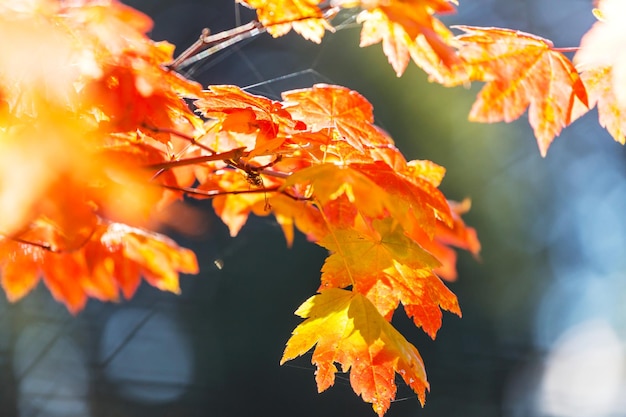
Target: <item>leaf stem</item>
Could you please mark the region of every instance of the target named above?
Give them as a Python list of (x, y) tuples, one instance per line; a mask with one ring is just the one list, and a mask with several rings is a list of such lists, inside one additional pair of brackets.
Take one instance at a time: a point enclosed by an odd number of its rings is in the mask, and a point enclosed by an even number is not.
[(145, 165), (144, 168), (149, 169), (165, 170), (177, 167), (199, 164), (201, 163), (215, 161), (225, 161), (238, 160), (243, 157), (244, 157), (249, 153), (244, 151), (244, 148), (236, 148), (229, 151), (221, 153), (215, 153), (211, 155), (205, 155), (197, 157), (175, 160), (153, 164)]
[(554, 51), (563, 53), (570, 52), (576, 52), (581, 48), (579, 47), (552, 47), (554, 48), (550, 48)]

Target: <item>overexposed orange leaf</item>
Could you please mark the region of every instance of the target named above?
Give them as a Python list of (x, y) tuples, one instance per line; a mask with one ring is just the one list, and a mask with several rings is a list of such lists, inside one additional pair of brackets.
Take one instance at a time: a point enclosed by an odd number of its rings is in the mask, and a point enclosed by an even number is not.
[[(111, 131), (130, 130), (125, 139), (138, 142), (137, 131), (149, 126), (191, 132), (201, 120), (191, 112), (178, 94), (200, 92), (199, 84), (174, 80), (182, 79), (161, 67), (170, 57), (173, 50), (164, 44), (156, 45), (145, 34), (152, 22), (145, 15), (115, 1), (86, 2), (49, 2), (34, 2), (13, 8), (0, 7), (0, 33), (3, 39), (13, 39), (0, 58), (0, 94), (2, 101), (0, 169), (3, 184), (0, 194), (0, 232), (10, 237), (37, 226), (29, 224), (35, 219), (45, 217), (63, 239), (56, 242), (48, 242), (49, 246), (65, 249), (72, 248), (80, 242), (82, 234), (73, 232), (91, 228), (95, 212), (126, 221), (146, 218), (147, 210), (158, 201), (162, 193), (155, 187), (144, 186), (150, 176), (139, 163), (120, 164), (104, 155), (113, 153), (109, 146), (119, 140), (110, 135)], [(149, 134), (140, 138), (150, 141), (153, 130), (146, 129)], [(26, 53), (38, 63), (19, 58)], [(14, 46), (16, 54), (10, 59)], [(170, 141), (168, 133), (163, 140)], [(16, 61), (23, 67), (18, 70)]]
[(616, 53), (626, 48), (626, 3), (619, 0), (603, 0), (598, 2), (595, 15), (600, 18), (581, 39), (580, 48), (574, 57), (574, 62), (581, 75), (589, 95), (589, 107), (597, 106), (600, 125), (606, 128), (613, 138), (621, 144), (626, 144), (626, 57), (621, 53)]
[(424, 404), (426, 391), (429, 387), (422, 359), (416, 348), (412, 345), (385, 320), (367, 298), (361, 294), (339, 289), (327, 289), (305, 301), (298, 309), (295, 314), (306, 320), (295, 328), (288, 342), (281, 360), (281, 364), (305, 353), (315, 346), (311, 362), (317, 367), (316, 376), (318, 391), (323, 391), (334, 384), (335, 375), (338, 370), (335, 363), (341, 364), (341, 372), (350, 372), (350, 382), (353, 390), (367, 402), (371, 403), (375, 412), (380, 416), (386, 412), (396, 394), (395, 374), (398, 373), (417, 395), (421, 403)]
[(508, 29), (457, 26), (466, 33), (459, 36), (459, 56), (464, 62), (464, 67), (471, 80), (486, 82), (470, 112), (470, 120), (485, 122), (512, 121), (518, 118), (528, 109), (529, 121), (534, 131), (541, 154), (545, 156), (552, 141), (572, 120), (572, 110), (576, 99), (586, 106), (588, 102), (585, 88), (575, 68), (566, 56), (554, 49), (550, 41), (530, 34)]
[(581, 78), (585, 84), (589, 95), (589, 104), (591, 108), (597, 106), (598, 114), (599, 124), (606, 129), (613, 138), (622, 145), (626, 143), (626, 103), (622, 104), (616, 95), (616, 91), (613, 76), (614, 68), (610, 66), (606, 66), (593, 69), (591, 68), (586, 69), (581, 72)]

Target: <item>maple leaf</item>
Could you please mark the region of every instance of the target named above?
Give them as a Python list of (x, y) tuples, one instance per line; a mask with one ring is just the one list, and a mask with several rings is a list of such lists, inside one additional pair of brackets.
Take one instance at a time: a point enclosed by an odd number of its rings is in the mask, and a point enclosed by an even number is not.
[(138, 287), (142, 276), (152, 285), (162, 290), (179, 293), (178, 277), (179, 273), (197, 273), (198, 268), (195, 256), (190, 250), (178, 247), (175, 243), (166, 237), (117, 223), (98, 225), (86, 243), (76, 250), (65, 252), (54, 252), (39, 245), (6, 238), (0, 240), (0, 269), (2, 273), (0, 281), (9, 301), (17, 301), (34, 288), (41, 278), (50, 290), (54, 298), (64, 303), (70, 312), (76, 313), (84, 307), (88, 297), (92, 297), (105, 301), (116, 301), (119, 297), (119, 290), (127, 298), (131, 298)]
[(281, 103), (264, 97), (251, 94), (246, 92), (239, 87), (228, 85), (215, 85), (209, 87), (208, 91), (203, 92), (201, 98), (195, 101), (195, 105), (204, 116), (218, 119), (218, 123), (212, 126), (210, 130), (241, 134), (248, 135), (254, 133), (254, 143), (249, 144), (246, 140), (237, 143), (236, 138), (231, 148), (240, 146), (249, 149), (251, 156), (271, 153), (287, 139), (286, 135), (305, 129), (305, 125), (301, 122), (294, 121), (290, 113), (285, 109)]
[(320, 43), (326, 30), (334, 31), (332, 27), (328, 22), (322, 11), (318, 6), (322, 1), (320, 0), (238, 0), (236, 1), (251, 8), (256, 9), (259, 20), (272, 36), (277, 37), (284, 35), (289, 32), (292, 28), (306, 39), (310, 40), (316, 43)]
[(357, 16), (357, 21), (363, 25), (360, 42), (361, 47), (369, 46), (382, 41), (384, 52), (397, 75), (401, 76), (407, 67), (410, 57), (434, 79), (440, 82), (449, 77), (448, 72), (451, 68), (460, 64), (459, 60), (454, 49), (454, 36), (446, 26), (433, 16), (434, 13), (450, 13), (456, 11), (448, 0), (433, 0), (425, 1), (421, 0), (403, 1), (363, 1), (361, 5), (366, 9)]
[(82, 54), (81, 48), (77, 47), (74, 40), (57, 15), (58, 5), (53, 2), (46, 2), (45, 6), (38, 1), (27, 2), (19, 1), (12, 5), (5, 1), (0, 7), (0, 37), (11, 42), (3, 42), (3, 52), (0, 57), (0, 80), (2, 84), (2, 96), (8, 110), (15, 114), (34, 115), (32, 102), (45, 101), (73, 109), (76, 96), (73, 85), (81, 74), (94, 61)]
[(312, 198), (322, 206), (322, 207), (345, 194), (350, 203), (355, 205), (360, 212), (369, 217), (376, 218), (386, 214), (386, 210), (390, 210), (394, 207), (394, 203), (389, 195), (380, 187), (360, 172), (347, 166), (339, 166), (332, 164), (322, 164), (313, 166), (301, 170), (289, 176), (283, 185), (282, 189), (289, 187), (299, 188), (306, 187), (304, 198)]
[(250, 185), (242, 174), (234, 171), (221, 171), (219, 174), (219, 180), (215, 182), (217, 189), (210, 187), (210, 183), (206, 182), (198, 187), (199, 190), (226, 192), (213, 198), (213, 207), (216, 213), (227, 226), (232, 237), (236, 236), (247, 221), (249, 215), (255, 207), (265, 207), (267, 197), (262, 193), (228, 193), (228, 191), (246, 190), (249, 189)]
[(372, 403), (374, 410), (380, 417), (386, 412), (396, 395), (395, 372), (399, 373), (408, 386), (412, 388), (423, 405), (425, 398), (425, 392), (429, 388), (422, 359), (416, 348), (412, 345), (385, 320), (367, 298), (360, 294), (340, 289), (327, 289), (310, 298), (301, 305), (294, 314), (307, 319), (295, 328), (287, 344), (281, 360), (281, 364), (305, 353), (315, 346), (311, 361), (317, 367), (316, 376), (318, 391), (323, 391), (333, 385), (337, 368), (334, 363), (339, 363), (343, 372), (350, 372), (350, 382), (353, 390), (367, 402)]
[(352, 229), (331, 229), (329, 234), (317, 243), (331, 251), (322, 268), (322, 289), (331, 287), (342, 288), (352, 286), (353, 291), (366, 295), (382, 315), (389, 319), (401, 301), (408, 316), (414, 318), (414, 323), (433, 338), (441, 326), (442, 308), (460, 316), (460, 309), (456, 297), (432, 271), (441, 265), (434, 256), (406, 235), (403, 229), (390, 218), (382, 220), (375, 220), (370, 227), (363, 227), (358, 230)]
[(442, 193), (429, 182), (417, 176), (410, 178), (393, 170), (382, 161), (366, 164), (350, 164), (343, 166), (331, 164), (322, 164), (303, 169), (289, 176), (282, 186), (281, 191), (289, 188), (300, 189), (304, 187), (303, 196), (317, 202), (328, 213), (329, 203), (345, 194), (350, 203), (354, 205), (358, 212), (369, 218), (392, 217), (400, 223), (411, 237), (429, 239), (433, 236), (437, 219), (442, 220), (448, 224), (452, 223), (449, 207)]
[[(96, 2), (86, 1), (70, 2), (59, 10), (62, 25), (73, 38), (77, 51), (73, 66), (80, 68), (80, 77), (77, 83), (80, 87), (80, 96), (78, 102), (87, 107), (86, 111), (95, 115), (98, 122), (117, 132), (145, 130), (149, 137), (156, 127), (190, 133), (201, 126), (201, 120), (193, 114), (182, 97), (196, 98), (201, 90), (200, 85), (184, 78), (166, 68), (165, 64), (171, 62), (174, 46), (166, 42), (154, 42), (145, 35), (152, 27), (152, 21), (147, 15), (113, 0), (104, 0)], [(167, 137), (152, 135), (158, 140), (167, 141)]]
[(374, 220), (371, 227), (364, 230), (346, 229), (335, 229), (318, 243), (332, 252), (326, 260), (322, 269), (322, 279), (323, 285), (331, 282), (338, 287), (346, 287), (350, 285), (358, 285), (359, 277), (385, 270), (399, 263), (414, 269), (424, 269), (439, 266), (439, 262), (419, 245), (406, 236), (403, 229), (391, 219), (387, 218), (383, 220)]
[(266, 204), (262, 207), (259, 205), (252, 206), (252, 211), (258, 216), (265, 216), (273, 213), (282, 229), (288, 246), (292, 247), (294, 236), (294, 225), (301, 232), (311, 241), (318, 241), (328, 233), (328, 229), (319, 211), (310, 202), (295, 200), (282, 194), (276, 193), (267, 198)]
[[(282, 93), (285, 108), (295, 119), (304, 122), (308, 128), (314, 131), (325, 131), (326, 135), (334, 140), (344, 140), (352, 147), (361, 152), (370, 147), (391, 145), (390, 138), (372, 125), (374, 118), (372, 105), (361, 95), (357, 92), (344, 87), (325, 84), (317, 84), (310, 88), (293, 90)], [(332, 134), (335, 130), (337, 135)]]
[(626, 144), (626, 59), (623, 54), (614, 52), (623, 50), (626, 45), (626, 22), (624, 18), (626, 11), (624, 1), (604, 0), (599, 2), (595, 14), (599, 19), (581, 39), (580, 47), (573, 60), (588, 91), (590, 108), (597, 106), (600, 125), (606, 128), (615, 140), (622, 144)]
[[(171, 55), (171, 48), (156, 46), (144, 35), (152, 23), (146, 16), (116, 2), (56, 2), (34, 3), (14, 8), (0, 8), (0, 34), (16, 36), (16, 46), (46, 62), (45, 66), (28, 64), (18, 72), (12, 60), (0, 58), (1, 99), (7, 104), (2, 119), (2, 155), (0, 167), (5, 184), (0, 195), (2, 206), (0, 232), (9, 236), (40, 229), (41, 224), (30, 224), (33, 220), (45, 218), (46, 230), (55, 230), (54, 241), (47, 242), (48, 246), (64, 249), (73, 248), (85, 238), (83, 231), (92, 229), (95, 212), (126, 221), (147, 217), (147, 209), (159, 200), (161, 193), (156, 187), (146, 187), (146, 174), (137, 157), (133, 164), (128, 158), (123, 158), (127, 164), (118, 163), (121, 152), (112, 158), (111, 143), (117, 141), (103, 125), (113, 121), (117, 128), (127, 128), (134, 132), (133, 140), (137, 141), (136, 129), (141, 129), (144, 123), (163, 124), (167, 127), (180, 127), (179, 120), (188, 114), (191, 120), (197, 120), (178, 95), (183, 89), (159, 65)], [(118, 71), (119, 78), (104, 76), (111, 67)], [(43, 39), (50, 43), (50, 49), (40, 54)], [(104, 89), (101, 95), (91, 95), (97, 85)], [(187, 83), (189, 93), (199, 86)], [(127, 78), (129, 82), (121, 87), (119, 80)]]
[(466, 33), (459, 36), (459, 56), (464, 62), (464, 68), (471, 80), (486, 82), (470, 112), (470, 120), (483, 122), (512, 121), (520, 117), (528, 107), (529, 121), (535, 134), (541, 155), (545, 156), (552, 141), (572, 120), (572, 110), (576, 100), (587, 106), (588, 102), (586, 90), (575, 68), (568, 58), (554, 49), (550, 41), (527, 33), (506, 29), (456, 26)]
[(459, 203), (448, 200), (450, 206), (453, 219), (452, 225), (439, 221), (436, 226), (435, 237), (430, 243), (425, 240), (420, 240), (423, 246), (443, 264), (439, 267), (435, 268), (435, 273), (440, 277), (448, 281), (453, 281), (457, 279), (456, 259), (457, 259), (456, 251), (449, 246), (452, 246), (469, 251), (475, 258), (479, 257), (481, 246), (475, 229), (467, 226), (461, 217), (461, 215), (469, 211), (471, 204), (470, 199), (466, 199)]
[[(407, 166), (407, 170), (397, 171), (380, 161), (368, 164), (351, 164), (350, 166), (365, 175), (394, 197), (397, 206), (402, 207), (402, 202), (406, 202), (407, 206), (406, 216), (409, 220), (404, 220), (404, 212), (395, 208), (391, 210), (397, 220), (401, 221), (407, 229), (407, 233), (412, 234), (415, 227), (426, 232), (428, 236), (432, 236), (435, 223), (438, 220), (450, 225), (452, 221), (449, 206), (444, 196), (424, 173)], [(432, 170), (439, 171), (436, 175), (441, 174), (436, 166), (430, 166)], [(415, 168), (416, 164), (411, 164)]]

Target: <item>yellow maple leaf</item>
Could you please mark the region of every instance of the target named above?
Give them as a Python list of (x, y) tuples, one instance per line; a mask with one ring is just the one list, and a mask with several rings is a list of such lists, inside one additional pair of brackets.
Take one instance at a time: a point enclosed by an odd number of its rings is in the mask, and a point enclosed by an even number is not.
[(281, 360), (281, 364), (305, 353), (315, 346), (311, 362), (317, 367), (316, 376), (317, 387), (320, 392), (333, 385), (337, 368), (334, 363), (340, 364), (343, 372), (350, 372), (350, 380), (353, 390), (367, 402), (371, 403), (376, 413), (381, 416), (386, 412), (396, 394), (395, 372), (399, 373), (407, 385), (411, 387), (423, 405), (426, 391), (429, 387), (422, 358), (416, 348), (411, 344), (384, 319), (370, 301), (364, 295), (341, 289), (327, 289), (305, 301), (294, 314), (307, 319), (295, 328), (288, 342)]

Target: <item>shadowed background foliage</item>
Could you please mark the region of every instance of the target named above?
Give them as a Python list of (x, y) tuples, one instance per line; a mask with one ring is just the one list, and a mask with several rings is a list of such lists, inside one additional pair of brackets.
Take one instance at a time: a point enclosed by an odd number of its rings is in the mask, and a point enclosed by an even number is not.
[[(187, 69), (187, 75), (203, 84), (235, 84), (278, 100), (281, 91), (322, 82), (339, 84), (355, 89), (373, 103), (377, 123), (391, 134), (408, 159), (429, 159), (449, 169), (442, 187), (448, 199), (472, 198), (473, 206), (465, 221), (477, 228), (483, 247), (480, 262), (461, 252), (459, 259), (459, 281), (448, 285), (459, 296), (463, 319), (445, 313), (442, 329), (434, 342), (398, 311), (393, 321), (423, 355), (432, 390), (423, 409), (408, 388), (402, 384), (387, 416), (489, 417), (494, 416), (626, 416), (626, 400), (617, 395), (625, 386), (624, 345), (626, 326), (624, 310), (626, 229), (626, 187), (624, 150), (596, 125), (595, 111), (566, 130), (552, 146), (546, 159), (541, 158), (526, 119), (507, 125), (473, 125), (465, 120), (479, 87), (448, 89), (429, 83), (423, 73), (412, 64), (402, 78), (396, 78), (379, 46), (358, 49), (359, 30), (348, 12), (334, 20), (339, 29), (316, 46), (292, 34), (276, 40), (264, 35), (219, 53)], [(200, 276), (183, 278), (181, 297), (143, 286), (134, 300), (114, 305), (91, 301), (85, 311), (73, 318), (42, 288), (14, 306), (0, 300), (0, 417), (37, 417), (310, 416), (374, 416), (373, 410), (354, 395), (345, 377), (323, 394), (316, 393), (310, 355), (279, 367), (283, 346), (299, 319), (291, 313), (316, 290), (325, 251), (297, 236), (293, 249), (287, 249), (279, 227), (268, 218), (253, 218), (234, 240), (213, 213), (209, 202), (189, 202), (189, 210), (201, 214), (202, 222), (186, 234), (169, 230), (181, 245), (196, 249), (201, 265)], [(507, 27), (527, 31), (552, 39), (557, 46), (575, 46), (593, 21), (591, 0), (483, 0), (462, 2), (457, 15), (445, 17), (446, 23)], [(153, 39), (175, 43), (179, 51), (196, 40), (204, 26), (216, 33), (251, 19), (252, 13), (229, 0), (195, 1), (137, 0), (126, 2), (154, 17)]]

